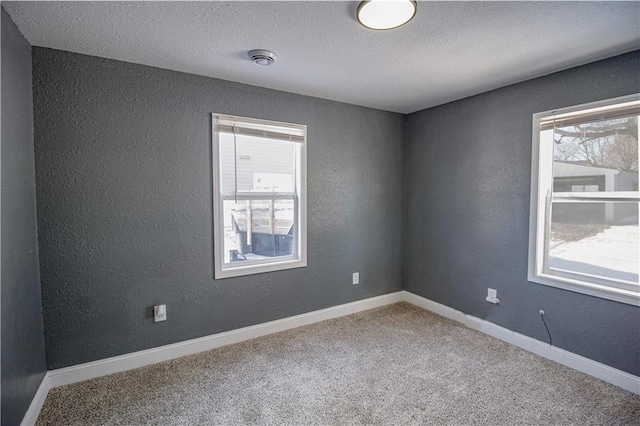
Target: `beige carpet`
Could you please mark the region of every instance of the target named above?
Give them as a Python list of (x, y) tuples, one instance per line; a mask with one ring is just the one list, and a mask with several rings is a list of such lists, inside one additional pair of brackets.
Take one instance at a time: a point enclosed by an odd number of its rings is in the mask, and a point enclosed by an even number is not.
[(142, 424), (179, 425), (209, 424), (224, 425), (252, 424), (319, 425), (406, 425), (410, 424), (489, 425), (551, 424), (572, 425), (640, 425), (640, 397), (405, 303), (401, 303), (264, 337), (192, 356), (51, 390), (38, 420), (38, 425), (137, 425)]

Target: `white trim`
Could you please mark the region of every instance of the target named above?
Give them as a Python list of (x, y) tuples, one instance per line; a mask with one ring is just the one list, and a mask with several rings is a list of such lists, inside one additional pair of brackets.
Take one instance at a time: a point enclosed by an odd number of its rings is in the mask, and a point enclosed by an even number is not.
[(49, 371), (48, 375), (51, 381), (51, 388), (133, 369), (205, 351), (306, 325), (363, 311), (374, 308), (397, 303), (403, 300), (403, 292), (396, 292), (362, 300), (255, 325), (177, 343), (68, 367)]
[(576, 112), (593, 112), (589, 110), (592, 110), (607, 107), (616, 104), (631, 103), (638, 102), (640, 99), (638, 92), (633, 94), (618, 97), (575, 105), (553, 109), (537, 113), (534, 115), (545, 116), (551, 116), (556, 115), (557, 119)]
[(274, 260), (267, 261), (263, 260), (240, 262), (243, 265), (235, 267), (231, 267), (219, 270), (216, 272), (215, 279), (221, 279), (249, 275), (279, 271), (288, 269), (301, 268), (307, 266), (306, 262), (299, 259), (289, 257), (283, 258), (279, 257)]
[(640, 395), (640, 377), (625, 372), (557, 347), (550, 347), (548, 344), (481, 319), (466, 314), (462, 312), (409, 292), (404, 291), (404, 297), (405, 301), (460, 323), (468, 327), (513, 345), (604, 381), (634, 393)]
[[(306, 151), (307, 139), (307, 125), (243, 117), (212, 113), (212, 161), (213, 203), (214, 271), (214, 279), (220, 279), (305, 267), (307, 266), (307, 201), (306, 197), (307, 185), (307, 155)], [(250, 264), (239, 262), (232, 264), (224, 264), (223, 200), (226, 195), (221, 193), (220, 182), (220, 153), (219, 122), (224, 120), (242, 123), (247, 123), (280, 128), (283, 132), (288, 130), (295, 134), (301, 134), (302, 141), (295, 141), (296, 180), (294, 196), (297, 200), (297, 209), (295, 215), (294, 256), (287, 258), (275, 258), (271, 261), (263, 261)], [(233, 198), (242, 199), (263, 199), (262, 194), (256, 193), (239, 193)], [(266, 199), (275, 199), (285, 194), (279, 193), (268, 193)]]
[(46, 399), (48, 391), (52, 388), (129, 370), (193, 354), (310, 324), (404, 301), (452, 320), (518, 347), (640, 395), (640, 378), (617, 369), (556, 347), (550, 347), (545, 343), (478, 318), (406, 291), (392, 293), (319, 310), (243, 328), (132, 353), (50, 371), (46, 374), (21, 424), (23, 426), (30, 426), (34, 424)]
[(573, 193), (552, 194), (553, 180), (553, 157), (552, 144), (553, 138), (551, 129), (540, 131), (540, 121), (559, 115), (573, 115), (577, 112), (602, 108), (618, 104), (640, 102), (640, 93), (631, 95), (537, 113), (532, 116), (532, 158), (530, 194), (529, 246), (528, 261), (528, 281), (628, 304), (640, 306), (640, 294), (635, 284), (599, 277), (582, 275), (581, 274), (551, 270), (546, 263), (548, 258), (548, 227), (550, 223), (550, 195), (555, 199), (570, 198), (574, 201), (586, 202), (601, 199), (611, 201), (627, 200), (632, 201), (637, 200), (637, 192)]
[(46, 373), (43, 378), (39, 387), (33, 398), (31, 403), (20, 425), (23, 426), (33, 426), (36, 422), (49, 391), (51, 388), (49, 376), (49, 373)]
[(566, 273), (567, 276), (562, 276), (559, 270), (555, 275), (544, 273), (539, 273), (538, 275), (528, 278), (528, 281), (535, 283), (542, 284), (570, 291), (578, 292), (584, 294), (633, 305), (640, 306), (640, 295), (637, 291), (627, 290), (620, 288), (608, 287), (594, 283), (588, 283), (568, 277), (573, 274)]
[(460, 311), (454, 309), (448, 306), (435, 302), (431, 300), (407, 291), (404, 291), (404, 301), (405, 301), (423, 309), (427, 310), (462, 324), (466, 326), (466, 315)]

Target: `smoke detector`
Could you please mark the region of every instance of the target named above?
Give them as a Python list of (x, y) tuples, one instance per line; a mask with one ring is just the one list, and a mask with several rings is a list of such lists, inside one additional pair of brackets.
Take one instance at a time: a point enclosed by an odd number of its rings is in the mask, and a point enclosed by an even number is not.
[(274, 63), (277, 58), (276, 54), (270, 51), (266, 50), (258, 49), (260, 50), (252, 50), (247, 53), (252, 62), (260, 66), (268, 66)]

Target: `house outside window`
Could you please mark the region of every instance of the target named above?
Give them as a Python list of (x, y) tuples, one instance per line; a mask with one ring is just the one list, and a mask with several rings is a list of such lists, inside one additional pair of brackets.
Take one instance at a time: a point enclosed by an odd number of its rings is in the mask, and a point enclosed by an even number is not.
[(281, 270), (306, 266), (306, 126), (302, 125), (223, 115), (213, 114), (213, 178), (214, 200), (214, 247), (215, 279)]
[(639, 265), (640, 261), (638, 169), (638, 136), (640, 108), (640, 94), (535, 114), (533, 118), (533, 136), (529, 268), (528, 281), (552, 286), (634, 305), (640, 305)]

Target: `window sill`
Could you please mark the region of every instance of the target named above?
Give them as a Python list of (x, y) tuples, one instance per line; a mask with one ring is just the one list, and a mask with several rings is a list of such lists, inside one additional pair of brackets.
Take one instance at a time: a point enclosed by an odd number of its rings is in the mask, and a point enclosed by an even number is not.
[(304, 267), (307, 266), (306, 260), (288, 260), (284, 261), (276, 261), (265, 264), (260, 264), (236, 266), (229, 266), (221, 268), (216, 267), (215, 275), (215, 279), (220, 279), (234, 277), (257, 274)]
[(546, 274), (536, 274), (528, 276), (528, 281), (535, 283), (554, 287), (575, 292), (636, 306), (640, 306), (640, 292), (630, 291), (602, 285), (595, 284), (558, 276)]

